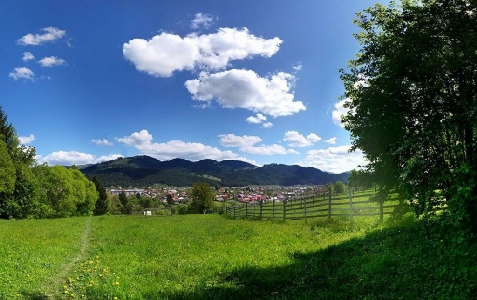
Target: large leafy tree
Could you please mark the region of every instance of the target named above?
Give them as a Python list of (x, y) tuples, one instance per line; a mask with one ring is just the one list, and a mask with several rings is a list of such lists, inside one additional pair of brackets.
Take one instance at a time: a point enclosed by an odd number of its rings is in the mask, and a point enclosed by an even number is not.
[(198, 182), (193, 185), (191, 195), (192, 201), (190, 205), (191, 212), (196, 213), (203, 213), (204, 211), (213, 207), (214, 196), (214, 192), (210, 187), (209, 183), (205, 182)]
[(345, 87), (346, 106), (350, 109), (343, 121), (352, 138), (352, 149), (362, 149), (369, 162), (366, 170), (382, 190), (396, 189), (413, 201), (418, 214), (427, 213), (435, 205), (445, 203), (454, 220), (477, 229), (477, 185), (474, 183), (477, 173), (477, 2), (469, 0), (431, 0), (409, 1), (387, 6), (378, 4), (358, 14), (355, 22), (362, 30), (355, 36), (362, 47), (356, 58), (349, 63), (348, 69), (340, 71)]
[(29, 169), (34, 163), (35, 149), (32, 147), (27, 147), (20, 144), (16, 131), (12, 124), (8, 122), (7, 116), (0, 105), (0, 169), (0, 182), (0, 213), (0, 218), (30, 218), (39, 217), (38, 213), (41, 208), (36, 200), (37, 188), (36, 182)]

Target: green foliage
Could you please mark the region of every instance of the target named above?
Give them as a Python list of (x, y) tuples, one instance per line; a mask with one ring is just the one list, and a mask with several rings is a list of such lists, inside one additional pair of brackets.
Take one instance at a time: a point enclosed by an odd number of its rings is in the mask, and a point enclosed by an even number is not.
[(92, 182), (94, 183), (96, 190), (98, 193), (98, 197), (96, 201), (94, 211), (94, 215), (102, 215), (107, 213), (108, 211), (108, 196), (106, 190), (102, 185), (97, 176), (92, 177)]
[[(378, 4), (358, 14), (355, 22), (362, 30), (354, 36), (362, 46), (359, 55), (349, 63), (348, 70), (340, 72), (345, 86), (346, 107), (350, 110), (343, 120), (352, 137), (352, 149), (361, 149), (369, 162), (366, 169), (376, 184), (386, 191), (395, 190), (414, 202), (417, 214), (425, 214), (432, 211), (440, 200), (444, 201), (463, 225), (477, 228), (477, 212), (475, 204), (477, 189), (471, 182), (477, 172), (477, 126), (475, 120), (477, 116), (477, 30), (477, 2), (468, 0), (451, 0), (447, 1), (403, 1), (399, 7), (393, 1), (388, 7)], [(463, 168), (469, 168), (469, 172), (462, 172)]]
[(132, 211), (132, 203), (130, 203), (130, 200), (124, 192), (121, 192), (119, 195), (119, 200), (121, 207), (121, 213), (124, 214), (130, 214)]
[(4, 142), (0, 139), (0, 216), (6, 216), (6, 204), (12, 193), (15, 186), (16, 176), (15, 167), (8, 153), (7, 147)]
[(346, 188), (345, 184), (341, 181), (337, 181), (337, 183), (336, 181), (333, 187), (336, 194), (341, 194), (345, 193), (346, 189)]
[(190, 205), (190, 211), (193, 213), (202, 213), (207, 210), (213, 208), (213, 202), (215, 198), (215, 194), (210, 187), (209, 183), (205, 182), (198, 182), (193, 185), (191, 195), (192, 201)]

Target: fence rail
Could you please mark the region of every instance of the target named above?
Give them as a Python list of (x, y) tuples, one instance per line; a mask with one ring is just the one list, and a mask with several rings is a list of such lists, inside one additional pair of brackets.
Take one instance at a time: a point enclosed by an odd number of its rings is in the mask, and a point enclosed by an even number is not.
[(311, 195), (297, 199), (282, 201), (273, 201), (269, 202), (259, 201), (252, 203), (245, 203), (225, 208), (225, 214), (235, 219), (240, 218), (265, 219), (276, 220), (303, 220), (317, 218), (349, 217), (352, 221), (354, 217), (371, 216), (378, 216), (382, 222), (384, 215), (392, 214), (394, 209), (400, 205), (383, 205), (383, 203), (373, 202), (366, 200), (362, 200), (363, 195), (358, 195), (358, 199), (353, 202), (353, 194), (350, 189), (348, 197), (344, 196), (332, 198), (331, 190), (326, 195), (319, 197), (315, 195)]

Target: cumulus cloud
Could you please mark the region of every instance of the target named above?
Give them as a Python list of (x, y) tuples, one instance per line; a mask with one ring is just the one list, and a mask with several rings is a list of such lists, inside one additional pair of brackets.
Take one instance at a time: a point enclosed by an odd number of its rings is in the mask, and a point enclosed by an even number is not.
[(344, 105), (348, 100), (349, 99), (344, 99), (334, 104), (335, 109), (332, 112), (332, 119), (335, 125), (339, 126), (343, 128), (344, 128), (344, 124), (341, 122), (341, 118), (342, 116), (347, 114), (349, 110), (350, 109), (345, 108)]
[(305, 147), (310, 146), (317, 142), (321, 140), (321, 137), (320, 137), (314, 133), (311, 133), (305, 137), (301, 134), (296, 131), (287, 131), (283, 140), (288, 142), (289, 147)]
[(52, 56), (48, 57), (45, 57), (42, 59), (38, 61), (41, 65), (43, 67), (49, 67), (65, 65), (66, 63), (63, 59), (55, 57), (56, 56)]
[(336, 142), (337, 138), (335, 137), (333, 137), (327, 140), (325, 140), (326, 143), (331, 144), (336, 144)]
[(33, 134), (29, 134), (31, 135), (24, 137), (26, 136), (19, 136), (18, 138), (20, 142), (22, 145), (26, 145), (29, 144), (35, 140), (35, 136)]
[(191, 22), (191, 28), (193, 29), (197, 29), (201, 27), (203, 27), (207, 29), (213, 24), (213, 16), (209, 14), (203, 13), (198, 13), (194, 15), (196, 16), (195, 17)]
[(273, 126), (274, 125), (270, 122), (265, 122), (267, 119), (267, 117), (260, 113), (259, 113), (255, 115), (257, 116), (251, 116), (246, 119), (247, 122), (253, 124), (262, 124), (262, 127), (267, 128), (269, 128)]
[(209, 101), (216, 100), (222, 107), (229, 108), (241, 108), (253, 111), (255, 113), (267, 114), (273, 117), (286, 116), (294, 114), (307, 109), (301, 101), (295, 101), (292, 89), (295, 77), (290, 74), (282, 72), (266, 77), (260, 77), (253, 70), (234, 69), (212, 74), (201, 72), (199, 79), (185, 81), (185, 86), (192, 95), (194, 100), (201, 101)]
[(18, 44), (23, 45), (41, 45), (47, 42), (53, 42), (58, 39), (62, 38), (66, 33), (66, 31), (65, 30), (61, 30), (55, 27), (47, 27), (40, 30), (43, 34), (31, 34), (31, 33), (24, 36), (17, 41)]
[(35, 75), (33, 71), (28, 68), (24, 67), (20, 67), (18, 68), (14, 68), (14, 70), (13, 71), (9, 73), (9, 77), (13, 79), (14, 80), (22, 79), (34, 81)]
[(38, 161), (42, 163), (45, 162), (51, 165), (61, 165), (65, 166), (76, 165), (99, 163), (105, 161), (113, 160), (123, 156), (119, 154), (113, 154), (106, 156), (95, 157), (94, 155), (89, 154), (76, 151), (58, 151), (50, 154), (44, 157), (38, 157)]
[(99, 146), (113, 146), (113, 143), (106, 139), (92, 139), (94, 140), (90, 140), (94, 143)]
[(215, 147), (193, 142), (186, 142), (178, 140), (172, 140), (165, 143), (153, 143), (153, 136), (146, 130), (142, 130), (139, 132), (135, 132), (128, 136), (125, 136), (121, 138), (116, 138), (117, 141), (137, 149), (142, 153), (146, 154), (161, 160), (168, 160), (176, 158), (181, 158), (195, 161), (204, 159), (225, 160), (240, 160), (248, 162), (252, 164), (257, 165), (255, 161), (244, 158), (231, 151), (223, 151)]
[(263, 140), (257, 136), (249, 136), (247, 135), (239, 136), (232, 134), (220, 134), (219, 137), (219, 141), (222, 146), (229, 147), (238, 147), (241, 152), (258, 155), (272, 155), (277, 154), (281, 155), (290, 154), (299, 154), (298, 152), (292, 149), (287, 149), (280, 145), (275, 144), (271, 145), (259, 145), (257, 146), (255, 145)]
[(149, 40), (139, 39), (135, 39), (123, 44), (123, 54), (125, 58), (133, 63), (138, 70), (157, 77), (169, 77), (176, 71), (200, 69), (211, 70), (218, 70), (227, 67), (232, 60), (240, 60), (253, 57), (257, 55), (265, 57), (270, 57), (277, 52), (282, 41), (276, 37), (272, 39), (264, 39), (250, 34), (247, 28), (238, 29), (236, 28), (220, 28), (216, 33), (200, 35), (193, 33), (183, 37), (174, 34), (163, 32)]
[(34, 60), (35, 58), (33, 54), (29, 52), (24, 52), (23, 55), (22, 59), (23, 61)]
[(314, 167), (326, 172), (337, 173), (342, 173), (354, 169), (367, 164), (367, 163), (361, 151), (357, 151), (349, 153), (350, 145), (344, 145), (346, 146), (329, 147), (326, 149), (316, 149), (308, 151), (305, 160), (297, 163), (298, 164), (307, 167)]

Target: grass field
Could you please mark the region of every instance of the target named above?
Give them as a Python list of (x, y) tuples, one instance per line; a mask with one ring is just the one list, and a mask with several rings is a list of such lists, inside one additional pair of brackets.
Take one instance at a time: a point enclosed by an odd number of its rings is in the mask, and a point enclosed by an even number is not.
[(0, 299), (346, 299), (429, 299), (470, 298), (477, 293), (477, 245), (464, 241), (456, 242), (431, 227), (409, 219), (404, 223), (396, 224), (384, 223), (379, 225), (376, 218), (361, 218), (352, 225), (346, 220), (304, 222), (300, 221), (275, 222), (265, 221), (231, 220), (218, 215), (186, 215), (169, 217), (111, 216), (32, 221), (0, 221)]

